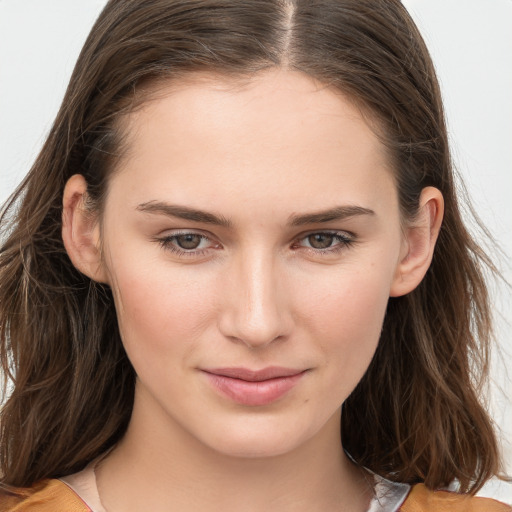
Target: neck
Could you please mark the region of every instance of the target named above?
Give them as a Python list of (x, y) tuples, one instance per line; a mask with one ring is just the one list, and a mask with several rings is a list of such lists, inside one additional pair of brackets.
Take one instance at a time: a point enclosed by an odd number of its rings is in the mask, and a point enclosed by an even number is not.
[[(297, 512), (314, 510), (362, 512), (367, 509), (372, 490), (371, 478), (349, 460), (343, 450), (340, 441), (340, 413), (332, 417), (322, 430), (292, 451), (272, 456), (253, 456), (249, 457), (226, 455), (206, 446), (181, 428), (179, 423), (154, 421), (154, 410), (151, 416), (144, 413), (136, 401), (132, 419), (126, 435), (113, 451), (101, 462), (96, 471), (101, 500), (108, 512), (147, 510), (168, 510), (218, 512), (227, 510)], [(151, 423), (145, 421), (149, 417), (153, 418)]]

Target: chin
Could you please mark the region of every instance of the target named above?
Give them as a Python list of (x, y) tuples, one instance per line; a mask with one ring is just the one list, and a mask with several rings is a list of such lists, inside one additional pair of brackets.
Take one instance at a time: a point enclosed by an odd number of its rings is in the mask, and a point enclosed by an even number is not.
[(302, 428), (299, 421), (265, 421), (260, 418), (256, 421), (246, 418), (229, 425), (224, 425), (217, 429), (211, 429), (201, 441), (215, 452), (231, 457), (253, 459), (275, 457), (290, 453), (303, 446), (316, 435), (318, 430), (309, 425)]
[(243, 438), (231, 438), (209, 446), (218, 453), (230, 457), (244, 459), (255, 459), (277, 457), (294, 451), (302, 443), (298, 442), (294, 442), (290, 439), (283, 436), (277, 437), (273, 436), (265, 438), (261, 436), (250, 436)]

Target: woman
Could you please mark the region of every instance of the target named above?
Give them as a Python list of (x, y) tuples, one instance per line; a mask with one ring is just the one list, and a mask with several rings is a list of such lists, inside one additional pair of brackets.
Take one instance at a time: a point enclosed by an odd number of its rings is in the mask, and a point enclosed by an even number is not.
[[(510, 510), (503, 504), (470, 496), (500, 469), (492, 422), (478, 400), (475, 369), (484, 369), (490, 332), (489, 305), (480, 265), (490, 263), (465, 229), (457, 205), (438, 85), (428, 53), (412, 21), (397, 0), (328, 2), (117, 0), (108, 2), (84, 46), (53, 129), (35, 165), (2, 216), (7, 235), (1, 251), (1, 327), (4, 371), (13, 373), (14, 388), (2, 411), (3, 510), (248, 510), (372, 510)], [(457, 480), (461, 494), (446, 491)]]

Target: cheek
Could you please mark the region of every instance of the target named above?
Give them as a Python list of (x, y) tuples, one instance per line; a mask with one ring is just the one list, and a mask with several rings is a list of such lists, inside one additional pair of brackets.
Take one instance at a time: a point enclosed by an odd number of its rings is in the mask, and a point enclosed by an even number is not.
[(302, 311), (309, 311), (306, 320), (310, 334), (315, 340), (323, 355), (325, 365), (331, 378), (326, 382), (331, 389), (339, 389), (336, 395), (345, 399), (362, 377), (370, 362), (378, 344), (389, 295), (389, 273), (376, 268), (368, 268), (363, 272), (343, 270), (337, 279), (330, 279), (323, 283), (316, 281), (317, 292), (303, 295)]
[(308, 291), (295, 294), (303, 298), (299, 307), (302, 311), (307, 312), (307, 319), (319, 329), (346, 337), (348, 333), (379, 334), (389, 296), (391, 271), (384, 271), (376, 266), (367, 266), (362, 269), (343, 268), (322, 277), (317, 274), (304, 289)]
[(132, 261), (121, 261), (117, 259), (113, 279), (113, 290), (121, 336), (126, 350), (136, 369), (140, 366), (154, 366), (161, 363), (167, 367), (178, 364), (180, 360), (173, 356), (179, 353), (182, 357), (192, 351), (207, 326), (212, 315), (213, 303), (211, 286), (200, 276), (193, 273), (173, 272), (163, 263), (148, 264), (148, 260), (140, 259), (145, 263), (140, 265)]

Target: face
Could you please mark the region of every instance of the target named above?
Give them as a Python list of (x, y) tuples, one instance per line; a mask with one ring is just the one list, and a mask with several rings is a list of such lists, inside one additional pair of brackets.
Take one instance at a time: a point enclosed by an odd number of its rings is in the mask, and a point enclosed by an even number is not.
[(233, 456), (270, 456), (284, 453), (326, 436), (339, 436), (340, 407), (366, 371), (376, 348), (387, 304), (403, 249), (396, 188), (383, 148), (356, 108), (342, 95), (297, 72), (273, 71), (261, 74), (243, 87), (227, 79), (201, 78), (163, 92), (126, 120), (128, 152), (111, 180), (101, 224), (105, 278), (112, 287), (124, 346), (137, 374), (137, 395), (133, 419), (154, 432), (180, 431), (184, 439)]

